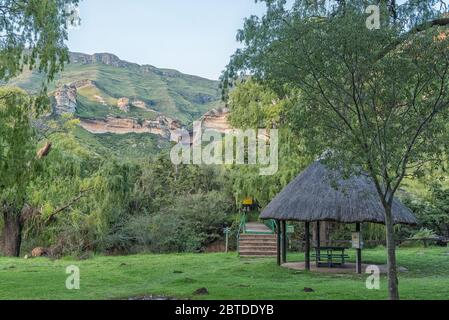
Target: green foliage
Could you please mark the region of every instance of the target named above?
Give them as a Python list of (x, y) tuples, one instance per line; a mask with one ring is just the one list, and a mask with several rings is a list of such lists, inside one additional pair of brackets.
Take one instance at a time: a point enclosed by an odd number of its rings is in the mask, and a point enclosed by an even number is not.
[[(56, 139), (55, 149), (44, 163), (44, 172), (28, 190), (33, 206), (40, 208), (41, 214), (38, 220), (30, 221), (27, 227), (25, 248), (30, 249), (35, 246), (50, 247), (53, 255), (83, 255), (87, 252), (127, 253), (145, 251), (159, 252), (194, 251), (202, 250), (205, 246), (221, 237), (223, 225), (230, 223), (234, 210), (232, 198), (223, 187), (222, 172), (217, 168), (186, 166), (173, 167), (167, 155), (149, 158), (148, 163), (106, 160), (83, 148), (74, 136), (63, 135)], [(54, 212), (69, 203), (70, 207), (54, 216)], [(83, 195), (75, 203), (71, 201), (79, 195)]]
[(266, 205), (293, 179), (314, 159), (304, 153), (303, 140), (288, 127), (286, 116), (297, 100), (285, 96), (281, 97), (266, 86), (261, 85), (250, 79), (240, 83), (230, 92), (228, 104), (230, 109), (229, 120), (233, 127), (242, 129), (273, 128), (279, 128), (279, 171), (273, 176), (260, 176), (258, 166), (236, 165), (228, 167), (228, 183), (237, 203), (247, 197), (255, 197), (263, 208)]
[(438, 237), (436, 233), (432, 230), (424, 228), (423, 228), (413, 234), (412, 239), (434, 239)]
[(440, 236), (449, 237), (449, 190), (443, 187), (439, 184), (434, 183), (430, 191), (429, 199), (424, 199), (417, 197), (407, 197), (404, 202), (410, 207), (417, 217), (419, 222), (418, 228), (433, 230)]
[(249, 128), (253, 129), (258, 128), (271, 128), (280, 122), (280, 113), (284, 110), (283, 105), (284, 101), (279, 101), (278, 95), (269, 89), (260, 85), (253, 81), (249, 80), (241, 83), (230, 93), (228, 103), (231, 112), (228, 119), (230, 123), (233, 127), (245, 129)]
[(298, 102), (290, 111), (288, 117), (291, 129), (303, 138), (306, 150), (316, 156), (327, 152), (327, 164), (345, 170), (348, 175), (365, 171), (372, 180), (384, 209), (389, 271), (389, 291), (391, 299), (399, 299), (396, 266), (393, 217), (392, 208), (394, 198), (406, 175), (422, 176), (425, 163), (438, 164), (443, 160), (448, 146), (447, 142), (449, 111), (449, 38), (447, 34), (447, 20), (430, 21), (445, 14), (443, 7), (431, 6), (438, 1), (407, 1), (400, 5), (393, 1), (379, 2), (382, 23), (379, 29), (371, 30), (367, 26), (366, 1), (321, 1), (296, 0), (291, 8), (287, 8), (287, 2), (266, 0), (266, 14), (261, 18), (253, 15), (245, 21), (244, 28), (239, 31), (238, 38), (244, 45), (244, 49), (237, 50), (223, 76), (223, 87), (228, 86), (230, 81), (246, 77), (248, 72), (257, 80), (267, 85), (280, 95), (298, 94)]
[(0, 203), (5, 203), (16, 208), (21, 208), (25, 203), (25, 198), (26, 188), (34, 173), (34, 161), (37, 143), (35, 134), (35, 130), (31, 127), (30, 115), (32, 112), (32, 103), (30, 97), (23, 91), (19, 89), (2, 87), (0, 90)]
[(135, 187), (131, 202), (132, 206), (130, 216), (124, 220), (118, 221), (112, 231), (107, 237), (107, 251), (131, 251), (148, 250), (154, 252), (182, 252), (202, 250), (206, 245), (220, 238), (222, 234), (222, 228), (229, 221), (234, 210), (232, 199), (229, 194), (223, 187), (223, 179), (218, 168), (190, 166), (188, 165), (176, 167), (172, 165), (167, 155), (163, 154), (147, 164), (142, 166), (142, 171), (136, 181)]
[(114, 158), (139, 163), (151, 158), (162, 150), (166, 150), (170, 146), (169, 142), (153, 134), (141, 134), (137, 133), (121, 134), (114, 134), (110, 133), (102, 134), (93, 134), (80, 127), (74, 128), (74, 135), (78, 143), (91, 152), (94, 153), (103, 158)]
[[(174, 198), (172, 203), (151, 215), (141, 215), (133, 216), (125, 225), (122, 230), (123, 234), (120, 238), (129, 240), (121, 245), (131, 247), (131, 251), (137, 251), (148, 250), (154, 252), (194, 252), (201, 251), (208, 244), (216, 240), (221, 239), (223, 227), (229, 222), (229, 213), (232, 212), (232, 201), (222, 193), (215, 191), (204, 194), (185, 195)], [(171, 197), (167, 193), (166, 197)]]
[[(79, 0), (0, 0), (0, 11), (2, 18), (0, 25), (0, 81), (8, 80), (22, 72), (24, 68), (32, 69), (36, 68), (46, 75), (39, 85), (44, 85), (47, 80), (52, 80), (57, 72), (61, 70), (64, 64), (68, 59), (68, 52), (65, 43), (67, 39), (67, 27), (77, 22), (74, 13)], [(44, 102), (46, 87), (44, 86), (39, 101)]]
[[(51, 247), (54, 255), (71, 254), (82, 254), (87, 251), (100, 251), (104, 249), (107, 236), (118, 222), (126, 220), (128, 216), (128, 212), (135, 181), (139, 173), (139, 168), (131, 164), (120, 164), (113, 161), (104, 161), (86, 153), (82, 154), (75, 154), (73, 149), (66, 147), (55, 151), (46, 161), (46, 175), (36, 182), (39, 187), (31, 189), (33, 205), (41, 208), (41, 215), (35, 225), (28, 225), (27, 239), (29, 242), (28, 247), (35, 245)], [(71, 205), (65, 210), (58, 213), (58, 208), (62, 208), (68, 204)]]
[(267, 2), (267, 13), (264, 19), (253, 17), (247, 20), (239, 38), (246, 46), (234, 56), (228, 69), (228, 75), (240, 71), (251, 70), (256, 79), (260, 79), (279, 92), (295, 88), (300, 90), (300, 99), (288, 116), (294, 130), (305, 138), (307, 149), (317, 156), (330, 148), (339, 165), (343, 164), (350, 169), (363, 166), (388, 192), (389, 200), (400, 184), (405, 174), (422, 174), (421, 164), (443, 155), (443, 147), (446, 143), (447, 114), (447, 48), (449, 44), (447, 38), (438, 37), (446, 28), (424, 28), (418, 35), (400, 22), (405, 21), (416, 23), (429, 14), (415, 7), (409, 0), (404, 6), (414, 7), (417, 19), (412, 19), (412, 13), (401, 11), (401, 19), (396, 23), (387, 23), (389, 13), (383, 10), (381, 19), (386, 23), (379, 30), (370, 30), (365, 26), (366, 20), (364, 1), (355, 1), (342, 9), (340, 5), (329, 8), (321, 7), (318, 11), (322, 18), (316, 19), (317, 8), (306, 1), (297, 1), (291, 10), (286, 10), (283, 2)]

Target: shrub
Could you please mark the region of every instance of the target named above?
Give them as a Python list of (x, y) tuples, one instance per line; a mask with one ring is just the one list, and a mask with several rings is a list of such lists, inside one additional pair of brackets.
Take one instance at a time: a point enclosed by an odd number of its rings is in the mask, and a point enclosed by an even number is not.
[(196, 252), (201, 251), (209, 244), (222, 237), (222, 228), (231, 223), (233, 210), (232, 201), (218, 191), (181, 196), (174, 199), (172, 204), (162, 208), (159, 212), (134, 216), (107, 237), (107, 251), (121, 251), (134, 252), (149, 251), (158, 253), (173, 252)]

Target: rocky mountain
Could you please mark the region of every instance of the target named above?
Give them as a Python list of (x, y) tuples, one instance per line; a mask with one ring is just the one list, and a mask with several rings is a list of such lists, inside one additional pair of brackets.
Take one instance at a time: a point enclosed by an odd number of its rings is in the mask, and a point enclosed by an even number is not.
[[(147, 119), (156, 117), (161, 114), (179, 121), (185, 125), (189, 125), (193, 120), (197, 119), (210, 110), (219, 107), (221, 103), (218, 82), (191, 75), (187, 75), (175, 70), (165, 69), (160, 69), (150, 65), (140, 65), (122, 60), (113, 54), (105, 53), (89, 55), (81, 53), (70, 53), (70, 62), (50, 86), (56, 101), (56, 112), (74, 111), (79, 118), (104, 119), (111, 116), (131, 117)], [(39, 91), (42, 75), (37, 72), (25, 72), (10, 84), (19, 86), (30, 92)], [(74, 103), (75, 88), (77, 98), (75, 107)]]
[[(77, 135), (82, 141), (96, 150), (113, 151), (118, 155), (134, 157), (151, 153), (156, 149), (166, 148), (171, 137), (176, 140), (176, 135), (172, 137), (180, 128), (191, 127), (193, 121), (200, 119), (207, 128), (214, 127), (221, 131), (226, 125), (226, 119), (217, 82), (169, 69), (160, 69), (150, 65), (141, 65), (125, 61), (112, 54), (104, 53), (90, 55), (81, 53), (70, 53), (70, 62), (49, 87), (54, 115), (71, 114), (81, 120)], [(25, 72), (9, 84), (19, 86), (31, 93), (39, 91), (43, 76), (37, 72)]]
[[(80, 116), (82, 105), (81, 100), (86, 97), (78, 92), (95, 91), (99, 91), (94, 81), (88, 80), (83, 80), (61, 86), (53, 92), (53, 100), (52, 113), (56, 115), (71, 114), (79, 117), (81, 127), (93, 134), (103, 134), (108, 133), (117, 134), (140, 133), (149, 133), (161, 136), (165, 139), (170, 140), (172, 132), (183, 127), (182, 123), (175, 119), (169, 117), (149, 108), (144, 101), (125, 97), (120, 98), (116, 100), (116, 105), (109, 105), (105, 98), (97, 93), (93, 97), (101, 106), (97, 107), (104, 109), (109, 107), (111, 110), (111, 114), (103, 114), (96, 118), (95, 113), (90, 117), (86, 117)], [(131, 113), (131, 108), (136, 108), (135, 112)], [(101, 113), (98, 110), (97, 114)]]
[[(104, 155), (112, 153), (120, 157), (136, 159), (147, 156), (170, 146), (170, 140), (177, 141), (176, 133), (182, 128), (191, 128), (193, 122), (201, 119), (204, 128), (212, 128), (224, 132), (227, 126), (226, 117), (227, 110), (223, 109), (218, 82), (168, 69), (162, 69), (149, 65), (142, 65), (122, 60), (113, 54), (103, 53), (90, 55), (81, 53), (70, 53), (70, 62), (49, 87), (52, 103), (52, 115), (72, 114), (80, 120), (80, 126), (76, 130), (76, 135), (81, 142), (92, 150)], [(20, 87), (31, 93), (38, 92), (44, 76), (36, 72), (26, 71), (8, 84)]]

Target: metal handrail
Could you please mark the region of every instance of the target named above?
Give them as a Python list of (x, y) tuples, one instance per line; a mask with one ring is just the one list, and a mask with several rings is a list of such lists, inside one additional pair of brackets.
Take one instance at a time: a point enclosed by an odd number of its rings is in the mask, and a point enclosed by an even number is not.
[(276, 232), (276, 224), (275, 220), (271, 219), (267, 220), (264, 220), (264, 224), (274, 233)]
[(239, 228), (237, 234), (237, 251), (239, 251), (239, 244), (240, 236), (245, 230), (247, 220), (246, 213), (243, 213), (242, 217), (241, 218)]

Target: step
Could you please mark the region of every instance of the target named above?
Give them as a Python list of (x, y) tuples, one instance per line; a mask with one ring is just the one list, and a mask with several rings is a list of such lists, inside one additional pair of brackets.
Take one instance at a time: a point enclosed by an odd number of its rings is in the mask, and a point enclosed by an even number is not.
[(250, 239), (254, 240), (259, 239), (266, 239), (275, 240), (277, 239), (276, 235), (264, 234), (241, 234), (240, 237), (240, 239)]
[(254, 230), (246, 228), (245, 229), (242, 234), (246, 234), (245, 233), (246, 230), (251, 231), (256, 231), (265, 232), (267, 233), (253, 234), (249, 234), (252, 235), (266, 235), (275, 236), (276, 234), (272, 232), (270, 231), (272, 230)]
[(276, 249), (271, 248), (263, 249), (264, 248), (248, 249), (242, 248), (239, 252), (240, 254), (255, 253), (266, 253), (275, 254), (277, 253)]
[(261, 246), (256, 245), (252, 244), (247, 245), (243, 244), (240, 244), (239, 246), (239, 250), (253, 250), (264, 249), (277, 250), (277, 245)]
[[(239, 253), (240, 257), (254, 258), (273, 257), (277, 255), (277, 234), (265, 234), (245, 233), (240, 235), (239, 242)], [(253, 231), (259, 230), (263, 230), (266, 226), (260, 226), (260, 229), (253, 224), (252, 226)]]
[(275, 239), (249, 239), (243, 238), (245, 239), (239, 239), (239, 242), (242, 243), (252, 243), (265, 244), (263, 243), (270, 244), (276, 244), (277, 242), (277, 240)]
[(246, 230), (250, 230), (255, 232), (259, 231), (260, 232), (266, 232), (270, 233), (273, 231), (265, 225), (266, 224), (255, 222), (247, 222), (245, 228)]
[(241, 239), (240, 238), (239, 243), (246, 243), (263, 244), (277, 244), (277, 242), (276, 240), (268, 239)]
[(240, 250), (246, 249), (244, 250), (252, 249), (256, 249), (254, 250), (261, 249), (266, 249), (277, 250), (277, 245), (264, 245), (246, 244), (240, 244), (239, 247)]
[(239, 242), (239, 246), (242, 247), (246, 247), (250, 246), (255, 247), (277, 247), (277, 243), (270, 243), (264, 242), (266, 243), (257, 242), (259, 243), (253, 242)]

